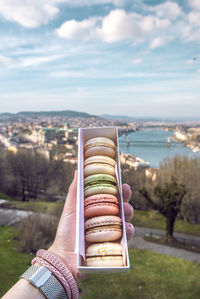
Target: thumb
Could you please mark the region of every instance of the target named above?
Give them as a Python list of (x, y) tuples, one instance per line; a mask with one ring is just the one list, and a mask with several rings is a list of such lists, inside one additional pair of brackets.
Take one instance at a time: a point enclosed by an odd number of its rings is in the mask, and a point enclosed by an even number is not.
[(77, 186), (78, 172), (76, 169), (74, 173), (74, 178), (69, 188), (67, 196), (65, 203), (63, 212), (65, 213), (69, 213), (76, 212), (76, 207), (77, 191)]

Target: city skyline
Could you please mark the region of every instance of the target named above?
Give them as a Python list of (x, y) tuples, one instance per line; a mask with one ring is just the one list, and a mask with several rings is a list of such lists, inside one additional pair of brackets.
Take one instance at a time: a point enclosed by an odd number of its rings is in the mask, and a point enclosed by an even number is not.
[(97, 115), (105, 114), (124, 115), (135, 117), (200, 117), (200, 55), (199, 51), (200, 37), (200, 2), (196, 0), (174, 1), (142, 1), (116, 0), (84, 0), (80, 1), (58, 0), (29, 1), (15, 0), (0, 0), (0, 90), (1, 104), (0, 113), (7, 112), (32, 111), (67, 110), (81, 111)]

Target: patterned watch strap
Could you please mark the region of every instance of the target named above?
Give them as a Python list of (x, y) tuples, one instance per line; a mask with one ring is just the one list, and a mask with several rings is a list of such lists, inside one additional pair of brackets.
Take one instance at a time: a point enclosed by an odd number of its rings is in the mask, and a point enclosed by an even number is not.
[(59, 281), (55, 278), (49, 270), (45, 267), (43, 266), (33, 265), (23, 273), (20, 277), (20, 278), (24, 278), (28, 280), (31, 284), (40, 290), (47, 299), (66, 299), (68, 298), (63, 287)]

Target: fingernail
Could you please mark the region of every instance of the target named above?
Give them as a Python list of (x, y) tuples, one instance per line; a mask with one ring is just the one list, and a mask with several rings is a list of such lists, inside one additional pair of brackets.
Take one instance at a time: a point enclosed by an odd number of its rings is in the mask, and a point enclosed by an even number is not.
[(131, 203), (129, 201), (128, 204), (133, 210), (133, 207)]

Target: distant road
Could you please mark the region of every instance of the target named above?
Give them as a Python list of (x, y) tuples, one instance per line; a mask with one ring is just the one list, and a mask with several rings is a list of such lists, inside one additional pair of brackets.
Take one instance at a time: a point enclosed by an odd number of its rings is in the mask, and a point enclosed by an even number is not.
[(34, 214), (33, 212), (29, 211), (25, 211), (13, 209), (0, 209), (0, 225), (2, 225), (7, 226), (12, 225), (20, 220), (33, 214)]

